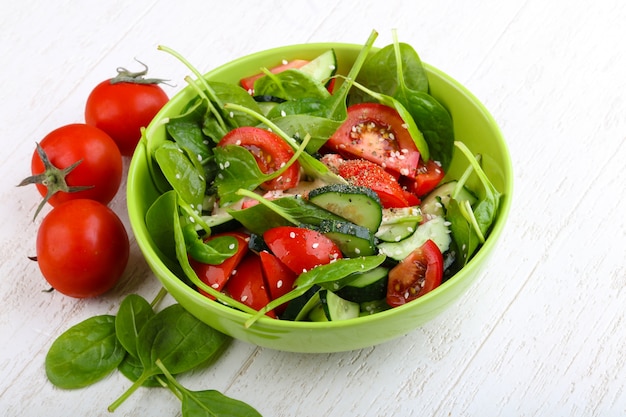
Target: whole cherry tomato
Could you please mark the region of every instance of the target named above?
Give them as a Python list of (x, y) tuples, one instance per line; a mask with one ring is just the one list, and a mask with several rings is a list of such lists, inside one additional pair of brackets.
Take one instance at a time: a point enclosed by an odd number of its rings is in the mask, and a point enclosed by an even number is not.
[(33, 175), (23, 180), (19, 185), (36, 184), (38, 190), (44, 199), (37, 210), (37, 214), (46, 202), (55, 206), (72, 199), (92, 199), (107, 205), (114, 197), (120, 187), (123, 170), (123, 164), (122, 157), (116, 145), (109, 135), (97, 128), (84, 124), (71, 124), (56, 129), (45, 136), (37, 146), (31, 161), (31, 171)]
[(102, 294), (112, 288), (123, 274), (129, 258), (129, 239), (123, 224), (117, 215), (108, 207), (94, 200), (79, 199), (66, 202), (54, 208), (43, 220), (38, 231), (36, 243), (38, 265), (44, 277), (54, 289), (68, 296), (79, 298), (95, 297)]
[(132, 155), (137, 144), (141, 137), (141, 128), (147, 126), (158, 112), (169, 100), (167, 95), (158, 84), (162, 80), (142, 78), (147, 72), (147, 66), (144, 71), (133, 73), (121, 68), (117, 77), (103, 81), (94, 88), (87, 99), (85, 110), (85, 120), (87, 124), (97, 127), (109, 134), (117, 144), (122, 155), (127, 156)]

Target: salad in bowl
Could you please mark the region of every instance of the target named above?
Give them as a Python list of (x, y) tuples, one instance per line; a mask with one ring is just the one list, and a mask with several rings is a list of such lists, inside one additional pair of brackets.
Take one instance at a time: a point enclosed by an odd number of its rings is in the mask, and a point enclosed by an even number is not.
[(495, 122), (481, 104), (457, 82), (422, 62), (412, 46), (396, 41), (380, 49), (374, 47), (375, 31), (364, 45), (330, 44), (297, 45), (266, 51), (242, 58), (203, 75), (174, 50), (161, 47), (189, 67), (197, 78), (187, 77), (189, 85), (168, 103), (148, 127), (132, 161), (129, 173), (128, 200), (131, 223), (140, 247), (156, 275), (180, 304), (206, 323), (227, 334), (258, 345), (290, 351), (323, 352), (357, 349), (398, 337), (433, 317), (467, 288), (501, 230), (510, 204), (511, 170), (507, 149)]

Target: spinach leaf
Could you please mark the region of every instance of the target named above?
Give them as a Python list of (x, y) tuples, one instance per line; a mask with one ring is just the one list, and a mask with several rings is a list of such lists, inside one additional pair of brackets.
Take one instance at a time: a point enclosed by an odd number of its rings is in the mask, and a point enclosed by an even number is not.
[(172, 213), (176, 211), (176, 193), (173, 189), (160, 195), (147, 210), (146, 215), (146, 227), (157, 248), (169, 259), (175, 260), (176, 256), (174, 238), (174, 225), (172, 221)]
[(147, 380), (152, 377), (161, 374), (160, 368), (155, 364), (158, 359), (174, 374), (185, 372), (209, 361), (213, 355), (221, 350), (229, 338), (223, 334), (205, 324), (193, 316), (178, 304), (174, 304), (162, 310), (146, 322), (138, 334), (137, 345), (137, 353), (143, 369), (141, 376), (135, 381), (131, 387), (109, 406), (109, 411), (113, 411)]
[(247, 208), (243, 210), (230, 210), (229, 213), (247, 229), (256, 234), (262, 235), (265, 231), (278, 226), (306, 224), (319, 226), (322, 220), (344, 220), (344, 219), (330, 212), (310, 203), (298, 196), (291, 197), (283, 197), (267, 202), (270, 204), (258, 204)]
[(274, 125), (284, 132), (287, 135), (296, 139), (302, 138), (308, 134), (311, 138), (305, 150), (310, 154), (316, 153), (336, 131), (341, 126), (341, 122), (318, 116), (309, 114), (294, 114), (292, 115), (287, 115), (272, 119)]
[[(474, 156), (464, 143), (456, 141), (455, 146), (466, 156), (470, 163), (468, 170), (474, 170), (483, 188), (478, 195), (478, 200), (472, 207), (468, 201), (457, 201), (455, 197), (457, 191), (453, 191), (446, 217), (451, 224), (451, 229), (454, 240), (461, 253), (461, 258), (467, 263), (478, 246), (485, 242), (485, 237), (497, 217), (501, 194), (493, 185)], [(470, 175), (464, 174), (457, 183), (457, 188), (463, 187)]]
[(188, 254), (197, 261), (207, 264), (216, 265), (220, 264), (237, 253), (238, 243), (237, 239), (231, 236), (223, 236), (215, 237), (209, 241), (205, 242), (197, 233), (193, 224), (189, 224), (183, 227), (183, 233)]
[(383, 255), (375, 255), (355, 258), (341, 258), (328, 264), (318, 266), (298, 276), (294, 284), (294, 289), (287, 293), (273, 300), (246, 321), (245, 326), (249, 327), (255, 322), (269, 311), (298, 297), (305, 293), (314, 285), (318, 285), (324, 288), (333, 288), (333, 283), (352, 276), (358, 272), (366, 272), (380, 265), (387, 257)]
[(176, 144), (172, 142), (166, 141), (155, 150), (154, 156), (164, 175), (172, 187), (184, 201), (194, 207), (202, 207), (206, 186), (206, 179), (203, 172), (198, 167), (189, 157), (185, 151)]
[(241, 188), (252, 190), (256, 189), (259, 185), (268, 180), (268, 176), (261, 171), (253, 155), (248, 150), (243, 147), (234, 145), (215, 147), (215, 155), (220, 169), (215, 179), (215, 183), (220, 200), (220, 205), (225, 206), (242, 198), (235, 193)]
[(217, 391), (213, 390), (193, 391), (186, 388), (176, 380), (164, 364), (160, 360), (156, 360), (156, 364), (168, 381), (168, 387), (182, 402), (182, 417), (229, 417), (233, 416), (240, 417), (260, 417), (259, 412), (249, 405), (241, 401), (226, 396)]
[(51, 346), (45, 358), (45, 368), (48, 379), (55, 385), (61, 388), (70, 389), (85, 387), (105, 377), (117, 367), (125, 357), (126, 352), (116, 336), (115, 329), (115, 317), (111, 315), (98, 315), (90, 318), (71, 327), (55, 340)]
[[(370, 56), (364, 64), (362, 69), (358, 75), (357, 82), (377, 92), (391, 96), (395, 96), (402, 87), (399, 82), (405, 82), (407, 87), (415, 91), (420, 91), (426, 93), (430, 90), (427, 75), (420, 58), (416, 51), (409, 45), (405, 43), (399, 43), (397, 50), (394, 44), (387, 45)], [(352, 104), (363, 101), (369, 101), (368, 96), (355, 90), (349, 99)], [(395, 77), (399, 67), (403, 68), (404, 77)], [(398, 51), (401, 58), (398, 66)]]
[(137, 347), (137, 343), (139, 332), (143, 327), (155, 314), (150, 303), (140, 296), (135, 294), (130, 294), (124, 298), (120, 305), (117, 316), (115, 318), (115, 332), (118, 339), (124, 348), (131, 356), (138, 358)]
[[(144, 369), (140, 359), (129, 354), (124, 359), (117, 368), (119, 372), (132, 382), (136, 382), (142, 376)], [(142, 384), (143, 387), (163, 387), (162, 383), (154, 376), (145, 380)]]
[(262, 415), (255, 409), (246, 403), (226, 396), (215, 390), (194, 391), (188, 390), (181, 390), (182, 398), (182, 413), (183, 417), (230, 417), (234, 416), (241, 417), (259, 417)]
[(325, 98), (330, 96), (330, 94), (324, 85), (307, 74), (297, 69), (289, 69), (276, 74), (267, 71), (265, 76), (261, 77), (255, 81), (254, 86), (255, 94), (271, 96), (281, 98), (285, 100), (296, 100), (304, 98)]
[(174, 227), (174, 237), (176, 253), (176, 257), (184, 275), (191, 284), (193, 286), (203, 290), (218, 300), (242, 311), (254, 314), (255, 310), (231, 298), (201, 281), (196, 274), (189, 262), (184, 235), (183, 228), (180, 217), (175, 211), (172, 216)]
[(199, 155), (199, 160), (204, 161), (211, 157), (212, 153), (208, 143), (207, 138), (204, 134), (202, 128), (202, 123), (207, 111), (206, 101), (200, 100), (196, 100), (195, 104), (186, 112), (176, 117), (170, 117), (166, 125), (166, 129), (168, 133), (180, 147), (188, 149), (192, 154)]
[(173, 304), (158, 313), (146, 323), (139, 333), (137, 348), (138, 356), (142, 363), (145, 374), (158, 375), (161, 371), (155, 363), (158, 358), (172, 373), (176, 374), (188, 371), (208, 361), (228, 341), (228, 337), (207, 325), (189, 313), (179, 304)]
[[(446, 109), (433, 97), (427, 93), (427, 83), (426, 90), (410, 88), (412, 69), (421, 68), (421, 63), (412, 47), (405, 44), (399, 44), (395, 38), (394, 31), (394, 42), (392, 46), (395, 53), (397, 76), (397, 89), (393, 96), (402, 103), (411, 115), (423, 135), (428, 147), (428, 153), (424, 156), (422, 149), (418, 146), (418, 150), (422, 153), (424, 160), (431, 158), (439, 162), (445, 173), (452, 159), (454, 148), (454, 135), (452, 118)], [(413, 57), (409, 62), (418, 62), (414, 67), (405, 67), (405, 59), (407, 55)], [(409, 69), (409, 73), (404, 72)]]

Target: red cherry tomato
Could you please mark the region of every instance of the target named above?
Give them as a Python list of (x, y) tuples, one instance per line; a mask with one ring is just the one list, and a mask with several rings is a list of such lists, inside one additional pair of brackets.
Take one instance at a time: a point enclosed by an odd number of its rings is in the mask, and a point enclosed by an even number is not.
[(342, 257), (341, 252), (334, 242), (324, 235), (314, 230), (292, 226), (281, 226), (267, 230), (264, 234), (263, 238), (273, 254), (290, 269), (296, 274), (300, 274), (309, 270), (317, 266), (327, 264), (337, 259)]
[[(310, 62), (306, 60), (297, 59), (282, 64), (277, 66), (270, 69), (270, 73), (271, 72), (275, 74), (284, 71), (288, 69), (296, 69), (300, 68)], [(240, 80), (240, 85), (245, 89), (252, 94), (254, 93), (254, 82), (258, 79), (265, 75), (265, 74), (261, 72), (256, 74), (252, 76), (246, 77)]]
[[(259, 310), (269, 303), (270, 299), (263, 277), (261, 261), (257, 254), (250, 252), (239, 264), (225, 286), (224, 291), (232, 298), (256, 310)], [(266, 314), (270, 317), (276, 318), (274, 311), (270, 311)]]
[(402, 305), (419, 297), (438, 287), (441, 283), (443, 275), (443, 257), (441, 252), (436, 244), (431, 240), (429, 240), (421, 246), (412, 252), (389, 272), (388, 279), (388, 285), (386, 299), (387, 304), (392, 307), (396, 307)]
[[(189, 261), (191, 266), (201, 281), (218, 291), (222, 290), (242, 259), (248, 253), (248, 243), (247, 241), (248, 235), (236, 232), (227, 232), (213, 235), (205, 240), (208, 241), (220, 236), (226, 235), (236, 237), (238, 244), (237, 252), (232, 256), (220, 264), (216, 265), (207, 264), (199, 262), (190, 257)], [(199, 292), (208, 297), (214, 298), (204, 291), (199, 288)]]
[(139, 82), (111, 82), (114, 80), (106, 80), (94, 87), (87, 100), (85, 110), (85, 120), (87, 124), (100, 128), (111, 136), (118, 146), (122, 155), (127, 156), (132, 155), (137, 144), (141, 137), (140, 128), (148, 125), (158, 112), (168, 101), (168, 96), (158, 84)]
[[(277, 298), (291, 291), (297, 275), (275, 256), (267, 251), (261, 251), (259, 254), (262, 266), (263, 274), (265, 278), (266, 287), (272, 300)], [(285, 304), (275, 309), (276, 314), (281, 315), (288, 304)]]
[(338, 174), (353, 184), (370, 188), (378, 195), (384, 208), (390, 208), (407, 207), (409, 204), (405, 195), (405, 191), (400, 186), (395, 178), (380, 166), (372, 162), (362, 159), (357, 159), (353, 160), (347, 160), (338, 165)]
[[(266, 174), (272, 173), (280, 168), (292, 158), (294, 154), (293, 149), (278, 135), (270, 131), (255, 127), (240, 127), (232, 130), (223, 137), (217, 146), (236, 145), (242, 146), (252, 153), (261, 171)], [(268, 190), (284, 190), (295, 187), (299, 183), (300, 169), (300, 164), (296, 161), (280, 176), (261, 185), (261, 188)]]
[(79, 298), (95, 297), (104, 293), (113, 287), (122, 275), (127, 264), (129, 256), (129, 242), (127, 233), (122, 222), (114, 212), (104, 205), (93, 200), (80, 199), (69, 201), (54, 208), (43, 220), (38, 231), (36, 243), (38, 265), (44, 277), (53, 288), (66, 295)]
[(404, 178), (400, 181), (406, 186), (406, 188), (416, 195), (421, 197), (426, 195), (439, 185), (444, 178), (445, 174), (441, 166), (432, 159), (425, 163), (421, 159), (416, 172), (415, 179), (408, 178)]
[[(103, 130), (84, 124), (71, 124), (56, 129), (43, 138), (39, 145), (52, 166), (46, 166), (37, 150), (32, 154), (31, 169), (33, 176), (24, 180), (22, 184), (29, 183), (35, 183), (41, 195), (45, 196), (49, 193), (55, 193), (48, 201), (52, 206), (56, 206), (66, 201), (76, 199), (92, 199), (107, 205), (114, 197), (120, 187), (123, 170), (123, 163), (121, 155), (113, 140)], [(52, 172), (66, 169), (74, 164), (78, 165), (68, 173)], [(67, 187), (88, 187), (80, 191), (69, 192)]]
[(412, 138), (404, 126), (404, 122), (395, 109), (378, 103), (361, 103), (349, 107), (347, 119), (327, 141), (326, 146), (333, 152), (337, 152), (349, 158), (363, 158), (376, 163), (397, 176), (401, 175), (412, 176), (417, 168), (420, 155)]

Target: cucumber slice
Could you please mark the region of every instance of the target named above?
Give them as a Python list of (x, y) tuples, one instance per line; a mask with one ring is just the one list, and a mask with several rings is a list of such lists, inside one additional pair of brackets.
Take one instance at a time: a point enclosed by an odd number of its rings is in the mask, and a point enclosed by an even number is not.
[(378, 244), (378, 248), (380, 253), (384, 254), (393, 259), (400, 261), (407, 257), (413, 250), (423, 245), (428, 239), (433, 240), (440, 250), (442, 254), (448, 250), (452, 241), (450, 233), (449, 223), (443, 217), (437, 216), (419, 226), (415, 232), (409, 237), (398, 242), (383, 242)]
[(346, 300), (332, 292), (327, 290), (321, 290), (319, 293), (320, 304), (310, 311), (309, 318), (312, 321), (335, 321), (351, 319), (359, 316), (360, 310), (360, 304)]
[(336, 74), (337, 66), (337, 58), (334, 50), (331, 48), (300, 68), (300, 70), (319, 82), (330, 82), (330, 78)]
[(385, 299), (376, 300), (367, 302), (360, 303), (360, 312), (359, 316), (365, 316), (378, 313), (392, 308), (387, 304)]
[(383, 218), (378, 230), (375, 235), (379, 240), (390, 242), (397, 242), (413, 234), (422, 220), (421, 208), (417, 207), (391, 208), (383, 210)]
[[(290, 301), (287, 305), (284, 312), (281, 314), (280, 319), (283, 320), (288, 320), (295, 321), (299, 315), (306, 305), (309, 309), (312, 306), (306, 304), (313, 298), (317, 297), (318, 302), (319, 300), (317, 293), (322, 289), (319, 285), (315, 285), (302, 295)], [(313, 304), (315, 302), (310, 302)]]
[(336, 292), (337, 295), (347, 300), (359, 303), (369, 302), (386, 298), (388, 268), (383, 267), (378, 267), (358, 275), (355, 279), (351, 281), (342, 288)]
[(382, 206), (379, 198), (377, 194), (369, 188), (359, 186), (343, 184), (330, 184), (310, 191), (308, 197), (309, 201), (355, 224), (367, 228), (374, 234), (380, 225), (382, 220)]
[[(439, 186), (426, 196), (423, 200), (421, 206), (422, 213), (427, 217), (443, 216), (448, 205), (452, 194), (456, 187), (458, 182), (455, 179)], [(457, 201), (461, 201), (468, 200), (472, 206), (477, 200), (476, 196), (465, 187), (463, 186), (456, 197)]]
[(346, 257), (353, 257), (374, 255), (377, 251), (374, 236), (367, 228), (346, 221), (326, 220), (322, 220), (317, 230), (332, 240)]

